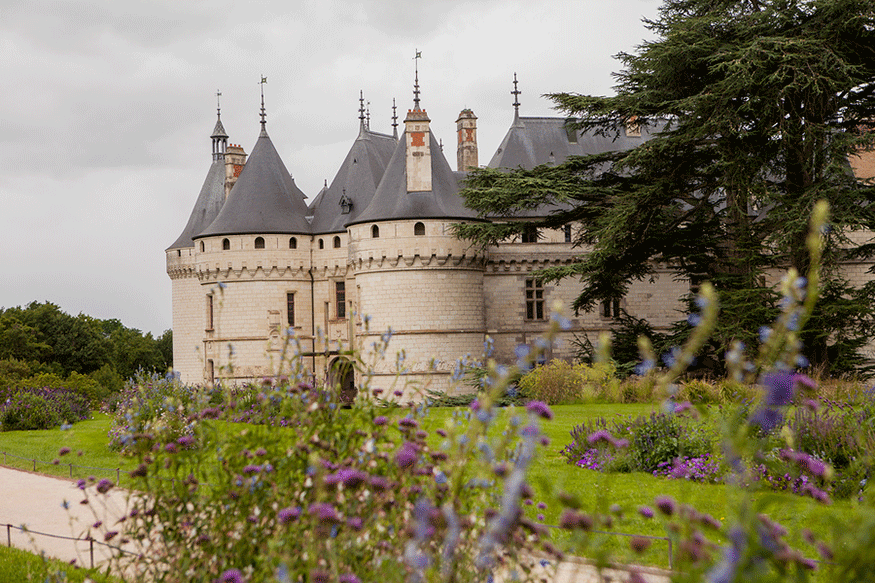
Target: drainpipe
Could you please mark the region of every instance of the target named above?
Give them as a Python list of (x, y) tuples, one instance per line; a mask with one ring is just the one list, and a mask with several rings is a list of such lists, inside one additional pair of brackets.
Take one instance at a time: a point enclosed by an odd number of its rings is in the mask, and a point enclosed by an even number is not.
[(311, 234), (310, 257), (310, 262), (311, 264), (308, 271), (310, 278), (311, 306), (311, 369), (312, 381), (314, 388), (316, 384), (315, 365), (316, 367), (315, 358), (315, 293), (314, 288), (315, 288), (313, 272), (313, 248), (314, 236)]

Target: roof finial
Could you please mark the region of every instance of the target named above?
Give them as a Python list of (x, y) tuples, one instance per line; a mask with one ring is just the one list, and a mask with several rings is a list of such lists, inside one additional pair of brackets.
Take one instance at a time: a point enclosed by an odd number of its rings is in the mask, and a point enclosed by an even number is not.
[(419, 95), (420, 93), (418, 81), (418, 61), (421, 57), (421, 51), (415, 49), (415, 55), (414, 59), (415, 63), (415, 76), (414, 99), (414, 110), (416, 111), (420, 110), (420, 100)]
[(359, 111), (360, 127), (360, 132), (363, 132), (365, 129), (365, 108), (364, 103), (363, 92), (364, 91), (360, 90), (360, 99), (359, 97), (360, 105)]
[(217, 116), (220, 120), (220, 112), (221, 114), (220, 105), (220, 98), (222, 94), (220, 90), (217, 89), (216, 93), (217, 99)]
[(514, 89), (511, 93), (515, 99), (513, 104), (515, 111), (515, 119), (517, 119), (519, 115), (519, 107), (520, 105), (519, 100), (519, 96), (522, 92), (518, 90), (518, 86), (517, 75), (515, 71), (514, 75), (514, 79), (513, 83), (514, 85)]
[(393, 98), (393, 105), (392, 107), (393, 113), (392, 117), (393, 123), (391, 124), (393, 128), (393, 136), (397, 141), (398, 137), (397, 126), (398, 126), (397, 117), (397, 110), (395, 98)]
[(366, 126), (369, 131), (370, 123), (370, 109), (369, 111), (370, 105), (370, 101), (367, 101), (366, 112)]
[(266, 115), (264, 101), (264, 91), (263, 87), (267, 82), (267, 77), (262, 75), (260, 83), (261, 87), (261, 126), (261, 135), (267, 136), (266, 129)]

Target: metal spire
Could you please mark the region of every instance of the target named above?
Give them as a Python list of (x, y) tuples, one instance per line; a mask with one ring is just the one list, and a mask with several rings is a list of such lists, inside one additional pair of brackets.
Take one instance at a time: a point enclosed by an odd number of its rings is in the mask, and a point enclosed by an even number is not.
[(266, 114), (264, 102), (264, 93), (263, 86), (267, 83), (267, 79), (265, 76), (261, 76), (261, 82), (260, 80), (261, 90), (261, 115), (260, 113), (261, 121), (261, 136), (267, 136), (266, 127)]
[(414, 59), (415, 63), (415, 76), (414, 99), (414, 111), (420, 110), (420, 100), (419, 95), (420, 93), (418, 81), (418, 61), (421, 57), (421, 51), (416, 50)]
[(370, 123), (370, 101), (367, 101), (366, 112), (366, 126), (369, 131)]
[(212, 157), (214, 161), (223, 160), (227, 146), (227, 139), (228, 137), (221, 121), (221, 116), (220, 103), (219, 99), (221, 95), (221, 91), (217, 90), (216, 94), (217, 98), (217, 121), (211, 136), (212, 140)]
[(511, 93), (514, 97), (514, 101), (513, 106), (515, 110), (514, 119), (518, 121), (519, 115), (519, 107), (520, 105), (519, 100), (519, 96), (522, 92), (518, 90), (518, 86), (517, 75), (515, 71), (513, 85), (514, 83), (514, 89)]
[(220, 108), (220, 98), (222, 94), (220, 90), (217, 89), (216, 93), (217, 99), (217, 118), (221, 119), (220, 118), (221, 111)]
[(364, 132), (366, 127), (365, 124), (365, 108), (364, 103), (363, 92), (364, 91), (360, 90), (360, 100), (359, 98), (360, 104), (359, 112), (360, 126), (360, 136)]
[(393, 98), (393, 105), (392, 107), (393, 113), (392, 117), (393, 123), (391, 124), (393, 128), (393, 136), (397, 141), (398, 137), (397, 126), (398, 126), (397, 117), (397, 109), (396, 105), (395, 98)]

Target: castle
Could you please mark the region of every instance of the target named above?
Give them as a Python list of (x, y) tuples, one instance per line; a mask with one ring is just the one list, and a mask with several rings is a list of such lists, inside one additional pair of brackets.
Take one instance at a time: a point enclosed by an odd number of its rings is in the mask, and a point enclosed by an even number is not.
[[(166, 251), (167, 272), (171, 279), (175, 367), (184, 383), (241, 382), (275, 375), (288, 334), (297, 338), (311, 376), (340, 386), (345, 399), (355, 395), (357, 379), (342, 350), (352, 345), (369, 352), (391, 330), (388, 355), (403, 351), (407, 382), (440, 390), (453, 390), (452, 374), (459, 357), (482, 355), (488, 337), (498, 362), (514, 362), (514, 349), (540, 335), (555, 301), (568, 306), (580, 291), (580, 283), (570, 280), (547, 286), (534, 275), (539, 269), (568, 263), (582, 251), (571, 246), (573, 225), (547, 232), (528, 231), (520, 239), (485, 250), (453, 237), (452, 224), (481, 221), (457, 196), (467, 169), (478, 166), (477, 117), (467, 108), (457, 116), (457, 169), (452, 170), (430, 128), (430, 118), (420, 104), (418, 82), (399, 137), (396, 116), (392, 135), (372, 131), (360, 106), (358, 133), (332, 181), (308, 205), (268, 136), (263, 101), (260, 134), (248, 158), (241, 146), (230, 145), (219, 114), (212, 136), (212, 163), (184, 231)], [(499, 169), (560, 163), (567, 157), (635, 147), (649, 136), (646, 127), (629, 126), (616, 139), (573, 130), (559, 117), (523, 117), (515, 98), (512, 124), (487, 166)], [(621, 308), (661, 329), (669, 326), (683, 309), (680, 300), (689, 290), (688, 283), (676, 280), (667, 266), (646, 281), (635, 282), (625, 297), (602, 305), (599, 310), (573, 317), (560, 342), (549, 351), (548, 358), (571, 358), (575, 334), (593, 336), (609, 328)], [(389, 387), (395, 379), (396, 357), (390, 356), (376, 370), (371, 385)], [(862, 265), (855, 272), (866, 278)]]

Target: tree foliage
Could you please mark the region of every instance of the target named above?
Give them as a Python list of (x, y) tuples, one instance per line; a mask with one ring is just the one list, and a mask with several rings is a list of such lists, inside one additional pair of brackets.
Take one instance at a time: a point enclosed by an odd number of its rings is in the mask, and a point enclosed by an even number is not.
[(157, 339), (136, 329), (126, 327), (117, 319), (101, 320), (82, 314), (71, 316), (52, 303), (33, 302), (24, 307), (0, 309), (0, 359), (44, 363), (61, 375), (67, 377), (73, 373), (96, 374), (117, 384), (117, 377), (130, 378), (139, 370), (166, 372), (172, 365), (172, 333), (169, 329)]
[(858, 364), (857, 350), (872, 331), (872, 293), (850, 287), (838, 267), (847, 260), (873, 256), (871, 232), (863, 242), (848, 235), (875, 229), (875, 187), (855, 178), (847, 161), (859, 148), (873, 148), (875, 137), (870, 125), (875, 116), (875, 19), (872, 0), (665, 0), (657, 19), (644, 23), (657, 37), (640, 45), (635, 53), (621, 53), (615, 96), (601, 97), (559, 92), (549, 96), (577, 128), (608, 136), (620, 135), (629, 123), (646, 125), (655, 135), (634, 149), (569, 159), (560, 165), (508, 172), (491, 169), (474, 170), (462, 193), (468, 205), (484, 216), (511, 218), (508, 224), (459, 225), (458, 235), (486, 244), (496, 244), (523, 227), (512, 218), (534, 208), (557, 208), (539, 224), (549, 228), (576, 221), (582, 228), (574, 243), (587, 250), (576, 262), (543, 271), (543, 279), (580, 278), (584, 289), (572, 306), (577, 310), (590, 310), (601, 300), (624, 296), (632, 282), (648, 278), (658, 262), (669, 264), (695, 289), (707, 279), (716, 285), (722, 306), (738, 318), (716, 331), (712, 348), (720, 354), (734, 337), (753, 343), (757, 322), (769, 321), (776, 312), (776, 298), (764, 276), (775, 266), (791, 266), (806, 274), (810, 265), (805, 244), (808, 217), (817, 199), (829, 201), (833, 223), (827, 232), (823, 271), (826, 293), (804, 336), (813, 363), (844, 367)]

